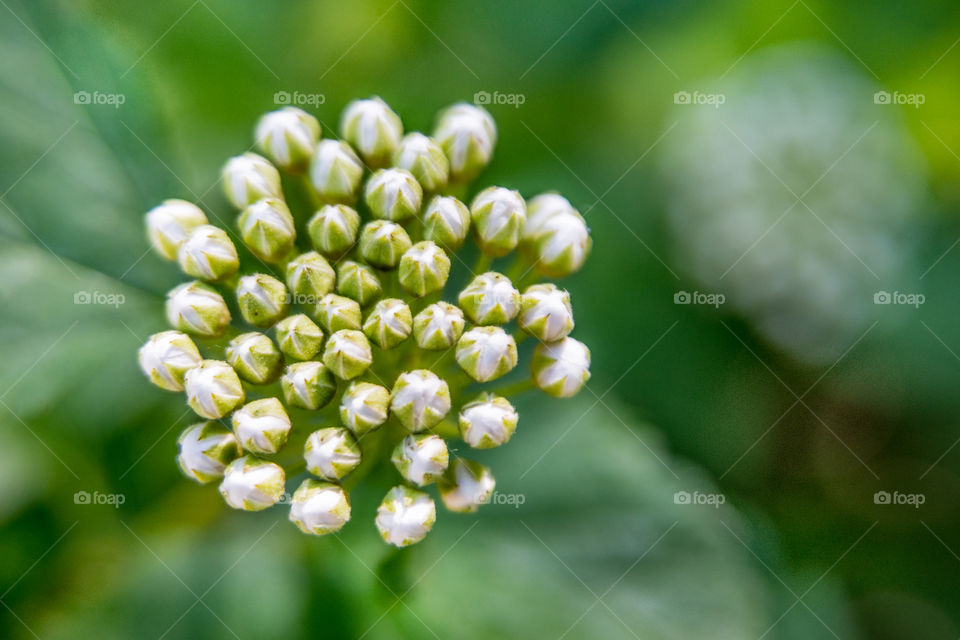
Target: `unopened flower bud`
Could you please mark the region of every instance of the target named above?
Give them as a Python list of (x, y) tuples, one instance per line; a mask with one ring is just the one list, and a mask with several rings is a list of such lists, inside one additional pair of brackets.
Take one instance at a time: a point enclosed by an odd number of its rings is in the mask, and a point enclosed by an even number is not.
[(384, 220), (377, 220), (364, 225), (360, 237), (360, 252), (366, 262), (376, 267), (384, 269), (392, 269), (396, 267), (402, 256), (412, 245), (410, 238), (404, 228), (398, 224)]
[(495, 488), (495, 481), (488, 467), (475, 462), (458, 458), (452, 462), (445, 475), (438, 483), (438, 490), (447, 510), (464, 513), (475, 512), (479, 506), (488, 502)]
[(526, 222), (522, 231), (521, 239), (524, 244), (532, 243), (547, 220), (558, 214), (572, 213), (579, 215), (569, 201), (558, 193), (548, 192), (534, 197), (527, 202), (527, 211)]
[(322, 199), (332, 202), (355, 203), (364, 172), (362, 163), (353, 150), (345, 141), (323, 140), (317, 144), (316, 151), (311, 163), (309, 173), (312, 185)]
[(451, 196), (435, 196), (429, 203), (423, 216), (424, 232), (424, 238), (447, 248), (452, 251), (456, 251), (463, 243), (469, 231), (471, 219), (469, 209), (459, 200)]
[(241, 238), (250, 251), (261, 260), (268, 263), (277, 263), (283, 261), (293, 248), (296, 237), (296, 230), (293, 218), (287, 205), (282, 199), (271, 198), (257, 201), (244, 209), (237, 220)]
[(194, 229), (178, 250), (177, 259), (181, 268), (187, 275), (207, 281), (218, 281), (227, 278), (235, 273), (239, 266), (239, 258), (235, 247), (225, 231), (213, 225), (200, 225)]
[(314, 310), (314, 315), (318, 320), (323, 329), (330, 333), (346, 329), (361, 329), (362, 314), (359, 303), (349, 298), (334, 294), (327, 294), (318, 301)]
[(275, 327), (276, 331), (276, 339), (283, 354), (295, 360), (309, 360), (314, 357), (321, 347), (324, 335), (320, 328), (307, 316), (303, 314), (297, 314), (281, 320)]
[(314, 361), (289, 364), (281, 380), (281, 384), (285, 400), (288, 405), (309, 410), (316, 410), (328, 404), (336, 392), (336, 381), (333, 375), (322, 363)]
[(257, 327), (269, 327), (287, 315), (289, 308), (289, 295), (283, 282), (269, 275), (263, 274), (255, 274), (241, 277), (236, 288), (238, 306), (245, 321)]
[(332, 334), (327, 341), (323, 354), (323, 363), (338, 377), (345, 380), (350, 380), (364, 373), (373, 362), (373, 355), (369, 342), (362, 332), (355, 330), (341, 330)]
[(489, 187), (478, 194), (473, 200), (470, 210), (476, 241), (483, 252), (495, 257), (503, 256), (509, 253), (517, 246), (526, 219), (526, 205), (519, 193), (502, 187)]
[(461, 103), (449, 107), (440, 114), (433, 137), (442, 148), (449, 161), (451, 179), (463, 182), (473, 179), (490, 161), (496, 141), (496, 129), (493, 119), (486, 110), (466, 103)]
[(201, 364), (202, 357), (190, 337), (180, 331), (165, 331), (151, 336), (138, 352), (138, 361), (142, 370), (152, 383), (161, 388), (172, 391), (182, 391), (185, 372)]
[(222, 477), (227, 465), (242, 454), (241, 449), (234, 434), (217, 422), (209, 421), (192, 425), (182, 432), (178, 439), (178, 452), (177, 461), (183, 473), (189, 478), (201, 483), (207, 483)]
[(244, 402), (245, 394), (241, 382), (233, 368), (226, 362), (214, 360), (203, 360), (200, 365), (186, 372), (184, 382), (188, 405), (199, 415), (212, 420), (224, 417)]
[(232, 414), (232, 423), (237, 437), (242, 447), (248, 451), (258, 454), (275, 454), (287, 441), (291, 431), (291, 422), (283, 406), (277, 398), (269, 397), (248, 403)]
[(518, 320), (518, 325), (522, 330), (543, 342), (554, 342), (567, 336), (574, 327), (574, 322), (569, 293), (556, 287), (552, 284), (539, 284), (528, 287), (521, 297), (521, 311)]
[(304, 170), (314, 153), (317, 142), (321, 134), (321, 128), (316, 118), (296, 107), (285, 107), (268, 113), (260, 118), (255, 131), (255, 138), (258, 146), (277, 166), (293, 173), (299, 173)]
[(305, 479), (292, 496), (289, 518), (303, 533), (321, 536), (338, 531), (350, 520), (351, 507), (347, 496), (341, 487), (335, 484), (309, 479)]
[(366, 306), (382, 294), (381, 283), (372, 268), (353, 261), (344, 261), (338, 266), (337, 289), (338, 293), (356, 301), (362, 306)]
[(535, 268), (538, 272), (549, 277), (565, 277), (579, 270), (585, 261), (593, 245), (585, 221), (577, 212), (553, 215), (544, 221), (536, 234), (534, 242)]
[(336, 279), (336, 274), (325, 258), (318, 253), (312, 251), (300, 255), (289, 262), (286, 269), (286, 276), (287, 284), (297, 303), (308, 305), (314, 304), (333, 290)]
[(149, 239), (152, 247), (159, 255), (169, 260), (176, 260), (179, 247), (196, 227), (207, 223), (207, 218), (201, 209), (189, 202), (177, 199), (170, 199), (146, 212), (146, 225)]
[(275, 167), (267, 160), (261, 156), (250, 152), (231, 158), (223, 168), (222, 177), (225, 193), (229, 201), (238, 209), (243, 209), (257, 201), (266, 198), (283, 198), (280, 175)]
[(342, 397), (339, 413), (342, 423), (353, 432), (355, 436), (359, 437), (383, 424), (387, 420), (390, 400), (390, 394), (387, 389), (379, 385), (363, 382), (354, 382), (347, 388)]
[(451, 263), (449, 258), (441, 248), (431, 241), (423, 241), (414, 245), (404, 253), (400, 261), (399, 276), (400, 283), (404, 290), (416, 297), (421, 297), (434, 292), (442, 290), (449, 276)]
[(226, 503), (233, 508), (249, 511), (259, 511), (271, 507), (284, 497), (285, 477), (284, 470), (277, 464), (246, 455), (235, 460), (226, 467), (219, 489)]
[(431, 531), (436, 519), (436, 506), (432, 498), (427, 493), (403, 486), (395, 486), (387, 494), (378, 508), (375, 523), (384, 541), (400, 548), (410, 546), (420, 541)]
[(419, 132), (407, 134), (402, 140), (399, 148), (394, 155), (393, 162), (394, 166), (407, 170), (415, 177), (425, 191), (430, 192), (438, 192), (446, 186), (449, 178), (449, 163), (443, 151), (435, 141)]
[(398, 345), (408, 338), (411, 332), (413, 320), (409, 307), (402, 300), (391, 298), (380, 301), (375, 305), (363, 324), (363, 330), (366, 336), (382, 350), (388, 350)]
[(531, 370), (538, 388), (555, 397), (570, 397), (577, 393), (590, 378), (590, 350), (584, 344), (570, 337), (566, 337), (557, 342), (538, 345), (534, 351), (531, 366)]
[(376, 218), (398, 222), (406, 220), (415, 215), (421, 207), (423, 194), (421, 186), (410, 172), (404, 169), (393, 168), (377, 170), (366, 182), (364, 194), (365, 203)]
[(391, 460), (399, 472), (406, 480), (419, 486), (423, 486), (433, 483), (442, 477), (449, 464), (449, 452), (445, 441), (441, 437), (431, 434), (412, 434), (405, 437), (394, 449)]
[(307, 470), (314, 475), (333, 481), (339, 480), (355, 469), (361, 463), (361, 451), (355, 439), (347, 429), (336, 427), (330, 427), (315, 431), (308, 436), (304, 446), (304, 455)]
[(430, 350), (441, 350), (450, 348), (459, 340), (465, 327), (464, 313), (457, 306), (441, 301), (428, 306), (414, 318), (413, 329), (415, 339), (421, 349)]
[(403, 134), (403, 125), (398, 115), (379, 97), (363, 100), (355, 100), (348, 105), (343, 114), (340, 125), (342, 137), (355, 148), (367, 163), (374, 167), (384, 166), (388, 164), (392, 155), (399, 145)]
[(230, 313), (224, 299), (211, 287), (196, 281), (180, 285), (167, 294), (166, 313), (169, 323), (175, 328), (190, 334), (203, 337), (216, 337), (222, 335), (230, 323)]
[(458, 342), (456, 352), (456, 359), (461, 368), (477, 382), (486, 382), (501, 377), (510, 371), (516, 366), (518, 358), (517, 346), (513, 336), (507, 333), (501, 327), (476, 327), (464, 333)]
[(518, 291), (513, 286), (509, 278), (496, 272), (487, 272), (474, 278), (468, 286), (459, 294), (458, 303), (473, 323), (480, 325), (503, 324), (513, 319), (519, 311), (521, 299)]
[(283, 360), (280, 352), (267, 335), (255, 332), (240, 334), (228, 343), (226, 350), (227, 361), (242, 379), (252, 384), (261, 385), (271, 383), (279, 377), (283, 367)]
[(314, 248), (329, 257), (339, 256), (353, 247), (357, 239), (357, 235), (360, 224), (359, 214), (352, 208), (343, 204), (323, 206), (308, 222), (307, 230)]
[(459, 416), (459, 424), (462, 437), (472, 447), (482, 449), (497, 447), (507, 442), (515, 432), (519, 416), (511, 403), (504, 398), (487, 393), (462, 407)]
[(412, 432), (419, 432), (432, 427), (439, 423), (449, 412), (451, 405), (451, 399), (447, 382), (428, 370), (416, 370), (400, 374), (395, 383), (391, 395), (391, 411), (405, 428)]

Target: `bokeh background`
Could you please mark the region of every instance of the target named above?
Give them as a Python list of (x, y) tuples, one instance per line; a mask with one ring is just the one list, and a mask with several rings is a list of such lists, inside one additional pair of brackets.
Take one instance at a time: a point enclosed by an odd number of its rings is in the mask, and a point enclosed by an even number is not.
[[(102, 0), (1, 0), (0, 5), (0, 552), (0, 636), (15, 638), (490, 638), (956, 638), (960, 633), (960, 447), (960, 332), (957, 284), (960, 273), (960, 6), (952, 2), (722, 2), (358, 0), (354, 2), (183, 0), (149, 4)], [(501, 491), (525, 495), (523, 506), (490, 505), (475, 516), (443, 515), (427, 541), (401, 554), (385, 548), (368, 518), (359, 517), (336, 538), (303, 537), (277, 509), (251, 515), (227, 510), (215, 490), (185, 481), (174, 464), (176, 436), (190, 421), (179, 398), (150, 386), (136, 368), (135, 350), (149, 334), (164, 329), (162, 298), (183, 276), (147, 251), (141, 215), (165, 197), (190, 199), (227, 220), (232, 214), (216, 182), (224, 159), (250, 148), (253, 123), (280, 91), (318, 97), (313, 111), (330, 135), (346, 102), (378, 93), (400, 113), (408, 130), (430, 130), (437, 109), (483, 92), (517, 104), (489, 104), (501, 132), (494, 162), (477, 183), (515, 187), (528, 196), (554, 188), (573, 200), (593, 228), (594, 252), (583, 271), (564, 282), (574, 298), (578, 337), (593, 349), (593, 379), (576, 399), (554, 403), (535, 393), (521, 397), (521, 427), (511, 444), (488, 457)], [(389, 477), (353, 495), (355, 514), (372, 513)], [(121, 506), (76, 504), (78, 490), (123, 496)], [(123, 305), (75, 304), (76, 293), (123, 294)], [(724, 497), (722, 506), (683, 504), (676, 492)]]

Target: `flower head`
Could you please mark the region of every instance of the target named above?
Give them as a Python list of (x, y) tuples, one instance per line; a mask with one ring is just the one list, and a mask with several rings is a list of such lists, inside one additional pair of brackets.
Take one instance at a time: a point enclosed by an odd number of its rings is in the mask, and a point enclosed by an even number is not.
[(425, 191), (432, 192), (437, 192), (445, 187), (449, 178), (449, 163), (443, 151), (437, 143), (421, 133), (414, 132), (405, 136), (394, 155), (393, 162), (395, 166), (408, 171), (415, 177)]
[(424, 233), (425, 239), (436, 243), (450, 250), (455, 251), (463, 244), (469, 232), (471, 219), (469, 209), (460, 201), (452, 196), (435, 196), (428, 205), (423, 215)]
[(305, 314), (298, 314), (288, 317), (278, 322), (275, 328), (277, 342), (284, 355), (295, 360), (309, 360), (314, 357), (321, 347), (324, 335), (321, 329)]
[(359, 329), (361, 325), (362, 314), (359, 303), (352, 299), (337, 294), (327, 294), (316, 303), (314, 314), (324, 329), (329, 333), (347, 329)]
[(268, 384), (275, 381), (281, 374), (283, 366), (283, 358), (277, 347), (269, 337), (261, 333), (255, 332), (240, 334), (228, 343), (226, 350), (227, 361), (230, 365), (244, 381), (257, 385)]
[(270, 507), (280, 501), (284, 494), (285, 474), (283, 468), (276, 464), (247, 455), (236, 459), (226, 467), (220, 487), (220, 492), (227, 504), (236, 509), (251, 511), (259, 511)]
[(499, 324), (507, 323), (517, 315), (520, 307), (520, 295), (511, 282), (507, 277), (495, 272), (487, 272), (476, 277), (460, 294), (458, 300), (459, 305), (473, 322), (480, 325)]
[(355, 436), (359, 437), (383, 424), (388, 417), (390, 398), (390, 392), (382, 386), (365, 382), (353, 382), (345, 391), (342, 397), (339, 413), (342, 422)]
[(526, 217), (526, 204), (518, 192), (499, 187), (491, 187), (481, 192), (474, 198), (470, 208), (475, 238), (482, 251), (495, 257), (506, 255), (517, 247)]
[(449, 276), (451, 263), (445, 252), (441, 248), (431, 241), (423, 241), (414, 245), (404, 253), (400, 261), (399, 276), (399, 282), (405, 291), (416, 297), (421, 297), (442, 290)]
[(256, 141), (261, 150), (280, 168), (295, 173), (302, 172), (310, 161), (321, 134), (321, 127), (316, 118), (296, 107), (285, 107), (262, 116), (256, 127), (255, 134)]
[(241, 449), (234, 434), (217, 422), (209, 421), (195, 424), (184, 430), (178, 439), (178, 450), (177, 461), (184, 475), (200, 483), (208, 483), (222, 477), (228, 464), (241, 455)]
[(429, 370), (414, 370), (400, 375), (394, 385), (391, 395), (391, 412), (410, 432), (419, 432), (434, 426), (444, 418), (451, 408), (451, 399), (447, 383)]
[(403, 125), (398, 115), (392, 111), (388, 105), (377, 96), (370, 99), (353, 101), (346, 108), (340, 123), (341, 135), (356, 150), (371, 167), (386, 166), (399, 145), (403, 134)]
[(462, 407), (459, 416), (459, 424), (462, 437), (472, 447), (482, 449), (497, 447), (507, 442), (512, 436), (516, 428), (519, 416), (512, 404), (504, 398), (484, 393), (482, 396)]
[(392, 269), (397, 266), (402, 256), (412, 245), (411, 241), (406, 231), (401, 225), (385, 220), (376, 220), (365, 225), (361, 231), (360, 244), (360, 254), (369, 264), (382, 269)]
[(287, 442), (292, 428), (289, 417), (278, 399), (271, 397), (250, 402), (233, 413), (232, 422), (236, 436), (242, 447), (246, 450), (256, 454), (274, 454)]
[(448, 108), (439, 115), (433, 137), (441, 147), (448, 158), (451, 178), (461, 182), (473, 179), (489, 162), (492, 156), (497, 136), (496, 127), (493, 119), (486, 110), (466, 103), (461, 103)]
[(286, 268), (286, 279), (290, 292), (303, 303), (315, 302), (332, 291), (336, 280), (336, 273), (325, 258), (318, 253), (311, 251), (300, 255), (289, 262)]
[(257, 327), (268, 327), (273, 325), (288, 314), (289, 308), (289, 295), (283, 282), (271, 276), (264, 274), (255, 274), (241, 277), (237, 285), (236, 292), (238, 306), (245, 321)]
[(303, 409), (316, 410), (328, 404), (336, 392), (336, 382), (333, 375), (321, 362), (308, 361), (288, 365), (281, 379), (281, 384), (285, 400), (288, 405)]
[(238, 209), (243, 209), (257, 201), (266, 198), (283, 198), (280, 175), (277, 170), (268, 160), (254, 153), (246, 153), (230, 159), (223, 168), (222, 179), (225, 193), (229, 201)]
[(138, 358), (141, 369), (151, 382), (163, 389), (174, 391), (182, 391), (185, 372), (201, 364), (202, 357), (190, 337), (180, 331), (165, 331), (151, 336), (138, 352)]
[(339, 256), (350, 249), (355, 244), (360, 223), (360, 217), (354, 209), (344, 204), (324, 205), (308, 222), (307, 229), (313, 245), (316, 250), (329, 257)]
[(322, 140), (317, 144), (315, 153), (311, 162), (309, 172), (311, 184), (321, 198), (332, 203), (340, 202), (350, 204), (356, 201), (363, 174), (363, 164), (348, 143), (342, 141)]
[(152, 247), (158, 255), (169, 260), (175, 260), (180, 247), (194, 229), (201, 225), (207, 224), (207, 218), (201, 209), (195, 205), (186, 201), (177, 199), (170, 199), (146, 212), (146, 225), (149, 239)]
[(225, 301), (216, 290), (199, 282), (191, 282), (180, 285), (168, 293), (166, 303), (166, 315), (170, 325), (179, 330), (194, 335), (204, 337), (217, 337), (223, 334), (230, 322), (230, 313)]
[(177, 260), (182, 270), (189, 276), (208, 281), (220, 281), (234, 274), (239, 266), (239, 259), (235, 246), (223, 230), (214, 226), (205, 224), (195, 227), (178, 249)]
[(342, 487), (331, 483), (306, 478), (293, 494), (289, 518), (299, 529), (305, 533), (316, 535), (324, 535), (338, 531), (350, 520), (351, 508), (348, 498)]
[(237, 222), (242, 240), (249, 250), (262, 261), (270, 263), (281, 262), (293, 249), (296, 238), (296, 231), (293, 218), (285, 202), (278, 198), (267, 198), (256, 202), (245, 208), (238, 218)]
[(365, 307), (381, 295), (382, 286), (378, 277), (371, 267), (349, 260), (340, 263), (337, 270), (337, 291), (340, 295), (348, 297), (359, 303), (361, 307)]
[(392, 168), (377, 170), (366, 183), (364, 198), (366, 204), (375, 217), (398, 222), (406, 220), (415, 215), (420, 209), (423, 195), (421, 186), (411, 172), (401, 168)]
[(197, 366), (187, 371), (184, 378), (184, 384), (189, 406), (200, 416), (212, 420), (226, 416), (244, 402), (245, 394), (241, 382), (233, 368), (226, 362), (214, 360), (204, 360)]
[(363, 329), (365, 335), (382, 350), (389, 350), (404, 342), (409, 336), (412, 330), (413, 319), (408, 305), (401, 300), (393, 298), (389, 298), (380, 301), (374, 306), (364, 322)]
[(427, 350), (439, 350), (451, 348), (460, 338), (465, 327), (464, 313), (456, 306), (441, 301), (428, 306), (414, 318), (413, 326), (414, 336), (420, 348)]
[(570, 337), (566, 337), (557, 342), (540, 344), (536, 347), (531, 365), (531, 369), (537, 386), (542, 390), (555, 397), (570, 397), (579, 391), (590, 378), (590, 351), (584, 344)]
[(396, 486), (388, 492), (377, 511), (376, 524), (383, 540), (398, 547), (406, 547), (421, 541), (433, 527), (436, 519), (436, 505), (427, 493), (402, 486)]
[(573, 313), (568, 292), (562, 290), (551, 284), (533, 285), (526, 289), (521, 297), (521, 311), (518, 320), (518, 324), (522, 330), (543, 342), (554, 342), (567, 336), (574, 327)]
[(338, 377), (345, 380), (352, 379), (364, 373), (373, 362), (373, 354), (368, 340), (362, 332), (355, 330), (341, 330), (332, 334), (329, 338), (323, 352), (323, 363)]
[(449, 463), (449, 455), (447, 446), (445, 441), (437, 435), (429, 434), (412, 434), (405, 437), (394, 449), (391, 460), (399, 472), (406, 480), (419, 486), (425, 486), (438, 480), (445, 472)]
[(347, 429), (336, 427), (331, 427), (315, 431), (307, 438), (304, 448), (304, 456), (308, 471), (317, 476), (333, 481), (339, 480), (355, 469), (361, 463), (361, 451), (355, 439)]
[(476, 327), (463, 334), (457, 344), (456, 359), (461, 368), (477, 382), (486, 382), (498, 378), (512, 370), (517, 365), (518, 355), (516, 343), (512, 336), (499, 327)]

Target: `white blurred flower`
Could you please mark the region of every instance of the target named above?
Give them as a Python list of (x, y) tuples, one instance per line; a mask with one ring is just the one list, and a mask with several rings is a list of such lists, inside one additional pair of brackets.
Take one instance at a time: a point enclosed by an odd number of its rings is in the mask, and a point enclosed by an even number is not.
[(266, 198), (274, 198), (283, 199), (280, 175), (276, 168), (267, 160), (261, 156), (250, 152), (231, 158), (223, 168), (222, 177), (225, 194), (232, 204), (238, 209), (243, 209), (257, 201)]
[(316, 535), (324, 535), (338, 531), (350, 520), (351, 508), (348, 498), (341, 487), (335, 484), (309, 479), (305, 479), (292, 496), (289, 518), (299, 529), (305, 533)]
[(145, 375), (158, 387), (172, 391), (182, 391), (184, 374), (201, 363), (202, 357), (193, 341), (185, 334), (178, 331), (165, 331), (151, 336), (138, 352), (138, 358), (140, 366)]
[(189, 202), (177, 199), (170, 199), (146, 212), (146, 225), (149, 239), (154, 250), (161, 256), (169, 260), (175, 260), (180, 246), (196, 227), (207, 223), (207, 218), (200, 208)]
[(578, 392), (590, 378), (590, 351), (584, 344), (570, 337), (566, 337), (558, 342), (538, 344), (536, 348), (531, 363), (531, 370), (538, 388), (555, 397), (570, 397)]
[(478, 463), (457, 458), (450, 465), (445, 475), (438, 484), (440, 494), (446, 508), (455, 512), (475, 512), (479, 506), (488, 502), (495, 488), (495, 481), (489, 469)]
[(255, 137), (258, 147), (278, 166), (288, 171), (299, 173), (305, 168), (314, 152), (318, 140), (321, 134), (321, 128), (316, 118), (296, 107), (285, 107), (265, 114), (259, 120), (255, 130)]
[(236, 509), (251, 511), (259, 511), (274, 505), (281, 500), (284, 494), (285, 475), (283, 469), (275, 463), (264, 461), (248, 455), (235, 460), (226, 467), (219, 489), (221, 494), (228, 505)]

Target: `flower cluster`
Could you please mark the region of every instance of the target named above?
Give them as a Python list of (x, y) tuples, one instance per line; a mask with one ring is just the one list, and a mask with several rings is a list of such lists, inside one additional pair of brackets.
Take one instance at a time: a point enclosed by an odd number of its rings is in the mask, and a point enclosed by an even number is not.
[[(184, 474), (200, 483), (219, 481), (222, 497), (232, 508), (256, 511), (287, 501), (290, 520), (306, 533), (321, 535), (338, 531), (352, 517), (348, 492), (370, 468), (392, 463), (400, 480), (378, 507), (375, 523), (385, 541), (401, 548), (422, 540), (435, 523), (437, 505), (425, 488), (434, 483), (446, 509), (470, 513), (489, 500), (495, 486), (490, 468), (457, 456), (446, 441), (457, 437), (476, 450), (501, 446), (513, 437), (519, 417), (506, 392), (535, 386), (553, 397), (572, 397), (589, 379), (590, 351), (570, 335), (575, 325), (568, 292), (538, 279), (567, 276), (581, 267), (592, 245), (585, 221), (564, 197), (551, 192), (526, 200), (516, 191), (497, 186), (478, 191), (468, 207), (460, 198), (491, 158), (497, 134), (492, 117), (482, 108), (460, 103), (441, 112), (432, 136), (404, 132), (400, 118), (379, 98), (351, 102), (341, 117), (341, 140), (323, 139), (318, 119), (292, 106), (263, 115), (254, 132), (261, 154), (247, 153), (228, 160), (222, 175), (226, 196), (239, 212), (234, 233), (210, 224), (203, 210), (183, 200), (169, 200), (147, 212), (146, 225), (152, 247), (193, 279), (168, 292), (165, 314), (172, 329), (151, 336), (138, 353), (146, 377), (162, 389), (185, 392), (188, 405), (203, 421), (187, 428), (179, 438), (178, 462)], [(480, 253), (475, 275), (459, 293), (446, 291), (454, 260), (471, 233)], [(535, 337), (530, 380), (489, 391), (478, 386), (505, 376), (518, 365), (518, 341)], [(511, 278), (488, 267), (516, 249)], [(290, 195), (296, 189), (314, 211), (302, 218)], [(303, 477), (290, 499), (285, 492), (288, 478)], [(256, 272), (240, 276), (241, 261), (256, 265)]]

